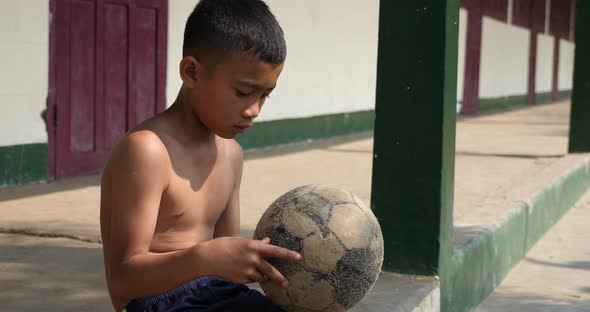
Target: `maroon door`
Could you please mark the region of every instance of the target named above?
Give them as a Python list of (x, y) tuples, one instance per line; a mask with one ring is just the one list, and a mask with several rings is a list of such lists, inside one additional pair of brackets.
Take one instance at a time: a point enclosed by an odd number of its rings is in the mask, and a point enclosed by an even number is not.
[(62, 177), (96, 173), (102, 168), (111, 148), (130, 128), (165, 108), (166, 37), (167, 0), (51, 0), (50, 60), (49, 95), (49, 174), (53, 177)]

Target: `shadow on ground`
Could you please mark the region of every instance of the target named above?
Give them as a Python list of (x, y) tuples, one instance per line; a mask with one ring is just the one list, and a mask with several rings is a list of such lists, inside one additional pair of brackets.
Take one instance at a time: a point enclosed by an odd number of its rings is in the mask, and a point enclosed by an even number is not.
[(485, 157), (495, 157), (516, 158), (527, 159), (550, 158), (560, 158), (566, 156), (565, 154), (552, 154), (538, 155), (526, 154), (504, 153), (505, 154), (499, 153), (484, 153), (464, 151), (457, 151), (456, 154), (458, 156), (462, 156)]
[(16, 186), (0, 187), (0, 202), (5, 201), (41, 195), (78, 189), (100, 185), (100, 175), (94, 175), (92, 176), (87, 176), (63, 179), (63, 180), (45, 182)]
[(578, 270), (589, 270), (590, 272), (590, 261), (574, 261), (563, 263), (557, 263), (539, 260), (528, 257), (527, 257), (523, 260), (525, 261), (539, 265), (555, 267), (562, 268), (566, 268)]
[(586, 312), (590, 311), (590, 299), (581, 298), (577, 295), (573, 295), (566, 293), (556, 293), (555, 297), (551, 298), (520, 292), (516, 290), (511, 290), (507, 289), (506, 292), (499, 293), (495, 293), (493, 302), (485, 302), (476, 309), (476, 312), (498, 312), (502, 311), (537, 312)]
[(34, 311), (111, 311), (112, 307), (108, 295), (105, 281), (101, 246), (97, 244), (84, 243), (66, 239), (58, 239), (36, 238), (20, 235), (0, 235), (0, 292), (0, 300), (2, 304), (2, 311), (17, 311), (21, 312)]

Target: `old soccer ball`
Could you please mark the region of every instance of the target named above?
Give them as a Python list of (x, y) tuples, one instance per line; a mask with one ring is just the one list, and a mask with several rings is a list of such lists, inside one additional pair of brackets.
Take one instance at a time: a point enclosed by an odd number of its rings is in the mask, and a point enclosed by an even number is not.
[(261, 283), (261, 287), (273, 301), (287, 311), (343, 311), (349, 309), (361, 300), (370, 290), (375, 283), (381, 270), (383, 259), (383, 238), (379, 224), (372, 211), (363, 204), (360, 199), (346, 190), (324, 185), (307, 185), (291, 190), (274, 201), (261, 218), (254, 233), (254, 239), (271, 238), (271, 243), (300, 253), (304, 259), (297, 263), (276, 259), (268, 259), (289, 281), (289, 288), (282, 288), (273, 282)]

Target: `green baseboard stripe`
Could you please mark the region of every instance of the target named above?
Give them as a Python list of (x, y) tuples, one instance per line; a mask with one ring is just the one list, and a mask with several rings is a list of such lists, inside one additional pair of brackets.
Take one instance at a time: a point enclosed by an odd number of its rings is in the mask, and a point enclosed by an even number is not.
[(532, 208), (528, 203), (520, 202), (509, 215), (455, 251), (452, 262), (451, 287), (442, 297), (442, 311), (473, 311), (501, 282), (513, 266), (525, 256), (527, 252), (549, 228), (557, 222), (560, 218), (583, 194), (590, 186), (590, 163), (586, 163), (565, 174), (544, 190), (532, 198)]
[(546, 231), (557, 222), (566, 211), (575, 204), (577, 200), (590, 186), (590, 174), (587, 168), (590, 164), (586, 164), (585, 166), (581, 166), (570, 171), (561, 177), (553, 184), (540, 193), (532, 199), (532, 207), (528, 206), (529, 212), (527, 220), (527, 227), (526, 246), (527, 250), (531, 248)]
[(372, 111), (366, 111), (318, 116), (306, 118), (290, 119), (255, 123), (253, 127), (244, 135), (237, 138), (244, 149), (259, 148), (282, 144), (292, 143), (343, 135), (351, 134), (363, 131), (372, 130), (374, 126), (375, 113)]
[(559, 101), (567, 99), (570, 99), (572, 95), (572, 89), (568, 90), (559, 91), (557, 96), (557, 100)]
[[(527, 106), (528, 100), (526, 93), (525, 95), (518, 95), (501, 97), (491, 98), (481, 98), (479, 101), (479, 106), (480, 112), (485, 113), (491, 113), (508, 109), (523, 107)], [(551, 92), (536, 93), (536, 104), (546, 104), (552, 102), (551, 96)], [(571, 90), (559, 91), (558, 95), (557, 100), (560, 101), (571, 97)]]
[(47, 144), (40, 143), (38, 144), (31, 144), (8, 146), (0, 146), (0, 186), (7, 185), (20, 184), (33, 181), (38, 181), (47, 179)]
[(551, 92), (546, 92), (544, 93), (538, 93), (536, 96), (536, 103), (539, 104), (546, 104), (552, 102), (551, 96)]
[[(374, 125), (375, 113), (373, 109), (368, 111), (352, 112), (293, 119), (286, 119), (256, 123), (245, 135), (237, 137), (244, 149), (258, 148), (325, 138), (356, 133), (373, 129)], [(483, 112), (490, 112), (499, 111), (526, 105), (527, 101), (527, 95), (518, 95), (514, 96), (495, 98), (486, 98), (480, 99), (480, 110)], [(539, 104), (551, 102), (551, 93), (540, 93), (537, 95)], [(571, 96), (571, 90), (559, 92), (559, 99), (565, 99)]]
[[(375, 110), (367, 111), (353, 112), (294, 119), (288, 119), (256, 123), (246, 134), (237, 138), (244, 149), (250, 149), (328, 138), (336, 136), (352, 134), (374, 129)], [(47, 179), (47, 144), (26, 144), (0, 147), (0, 186), (19, 184)], [(504, 98), (504, 103), (518, 103), (519, 99), (523, 104), (527, 100), (524, 96), (508, 98)], [(561, 96), (567, 98), (571, 92), (565, 90)], [(495, 110), (505, 109), (507, 107), (501, 106)], [(494, 103), (490, 99), (489, 103)]]
[(451, 287), (449, 293), (443, 294), (442, 311), (472, 311), (497, 286), (509, 271), (524, 255), (524, 238), (526, 234), (526, 218), (527, 210), (525, 204), (521, 204), (506, 218), (495, 226), (484, 231), (459, 249), (455, 250), (452, 262)]
[[(256, 123), (246, 134), (237, 138), (244, 149), (258, 148), (325, 138), (356, 133), (373, 129), (375, 112), (367, 111), (345, 113), (294, 119), (289, 119)], [(26, 144), (0, 147), (0, 186), (9, 185), (15, 185), (47, 179), (47, 144)]]
[(486, 113), (498, 111), (503, 110), (510, 108), (514, 108), (527, 105), (527, 95), (516, 95), (514, 96), (510, 96), (494, 98), (482, 98), (478, 101), (480, 106), (479, 108), (480, 112)]

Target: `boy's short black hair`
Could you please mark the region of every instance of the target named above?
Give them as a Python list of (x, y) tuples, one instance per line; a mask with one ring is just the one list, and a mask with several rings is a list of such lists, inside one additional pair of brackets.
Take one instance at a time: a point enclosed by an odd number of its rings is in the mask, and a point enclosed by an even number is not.
[(275, 17), (271, 12), (267, 4), (261, 0), (201, 0), (196, 6), (187, 21), (184, 35), (183, 50), (183, 56), (195, 56), (199, 61), (216, 63), (237, 52), (247, 52), (257, 56), (259, 60), (269, 63), (276, 64), (284, 63), (286, 56), (286, 45), (283, 32)]

